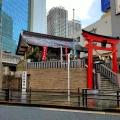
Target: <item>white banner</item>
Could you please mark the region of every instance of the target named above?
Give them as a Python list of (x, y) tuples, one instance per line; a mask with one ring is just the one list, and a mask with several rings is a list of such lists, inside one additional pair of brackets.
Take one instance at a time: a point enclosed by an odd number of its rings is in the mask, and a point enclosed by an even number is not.
[(27, 72), (25, 71), (23, 71), (22, 76), (22, 91), (26, 91), (26, 86), (27, 76)]
[(120, 0), (115, 0), (116, 12), (116, 14), (119, 14), (120, 12)]

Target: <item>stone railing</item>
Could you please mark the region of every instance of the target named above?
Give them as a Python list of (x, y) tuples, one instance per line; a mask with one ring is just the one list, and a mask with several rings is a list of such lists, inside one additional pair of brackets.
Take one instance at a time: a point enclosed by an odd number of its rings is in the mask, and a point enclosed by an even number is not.
[(105, 76), (109, 79), (110, 79), (112, 83), (114, 83), (118, 85), (118, 79), (117, 81), (118, 76), (117, 78), (118, 74), (117, 74), (110, 69), (106, 66), (102, 64), (97, 64), (96, 67), (97, 70), (99, 70), (99, 72)]
[[(63, 61), (61, 64), (61, 61), (49, 61), (45, 62), (29, 62), (28, 64), (28, 61), (26, 65), (28, 66), (26, 66), (28, 70), (29, 69), (42, 68), (67, 68), (68, 66), (68, 61)], [(85, 66), (85, 61), (83, 60), (71, 60), (70, 63), (70, 68), (76, 68), (80, 67), (84, 68)]]

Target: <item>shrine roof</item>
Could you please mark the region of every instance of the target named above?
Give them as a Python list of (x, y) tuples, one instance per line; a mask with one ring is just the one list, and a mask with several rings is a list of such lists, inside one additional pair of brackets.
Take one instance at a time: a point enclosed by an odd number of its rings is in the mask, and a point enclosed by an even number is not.
[(16, 54), (20, 55), (19, 54), (23, 55), (26, 50), (26, 49), (29, 45), (32, 46), (45, 46), (53, 48), (60, 48), (62, 46), (64, 49), (67, 45), (68, 48), (73, 48), (74, 42), (73, 43), (73, 39), (69, 38), (66, 38), (54, 36), (45, 34), (38, 33), (26, 31), (25, 30), (20, 34), (19, 41), (16, 53)]
[[(75, 46), (74, 45), (73, 39), (69, 38), (60, 37), (56, 36), (48, 35), (49, 34), (44, 34), (32, 32), (27, 31), (23, 30), (24, 31), (20, 34), (19, 39), (19, 41), (17, 49), (16, 54), (20, 55), (24, 55), (24, 53), (29, 46), (45, 46), (53, 48), (59, 48), (61, 47), (66, 48), (66, 46), (70, 49), (71, 49)], [(83, 49), (82, 51), (84, 51)]]

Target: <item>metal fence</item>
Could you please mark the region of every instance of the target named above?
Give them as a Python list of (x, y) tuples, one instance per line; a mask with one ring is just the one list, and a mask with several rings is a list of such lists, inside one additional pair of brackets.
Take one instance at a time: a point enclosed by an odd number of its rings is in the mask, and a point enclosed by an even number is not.
[(120, 108), (120, 90), (112, 91), (114, 90), (104, 90), (86, 89), (82, 89), (82, 91), (79, 90), (79, 88), (77, 89), (70, 89), (70, 101), (68, 101), (68, 92), (67, 94), (68, 89), (28, 89), (27, 91), (23, 91), (14, 89), (1, 89), (0, 94), (0, 101), (4, 101), (18, 103), (32, 104), (51, 105), (66, 106), (83, 107), (91, 107), (108, 108), (116, 108), (116, 107)]
[(103, 90), (87, 89), (82, 89), (82, 100), (83, 98), (82, 105), (85, 107), (92, 107), (96, 106), (94, 107), (109, 108), (113, 108), (120, 107), (120, 90)]
[(0, 94), (1, 100), (4, 101), (14, 102), (18, 103), (35, 104), (43, 104), (47, 105), (45, 104), (52, 105), (60, 105), (67, 106), (65, 105), (74, 106), (80, 106), (80, 93), (79, 88), (77, 89), (69, 89), (70, 91), (70, 100), (68, 103), (68, 92), (67, 94), (68, 89), (27, 89), (27, 91), (22, 91), (20, 88), (19, 90), (15, 89), (2, 89), (1, 93)]

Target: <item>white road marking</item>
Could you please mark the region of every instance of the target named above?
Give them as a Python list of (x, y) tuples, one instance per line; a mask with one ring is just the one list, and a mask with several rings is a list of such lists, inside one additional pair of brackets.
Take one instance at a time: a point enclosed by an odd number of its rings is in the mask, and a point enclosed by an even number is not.
[(108, 112), (94, 111), (80, 110), (72, 110), (64, 109), (50, 108), (40, 108), (38, 109), (45, 110), (49, 110), (56, 111), (69, 112), (73, 112), (86, 113), (97, 114), (101, 114), (112, 115), (116, 115), (120, 116), (120, 113)]

